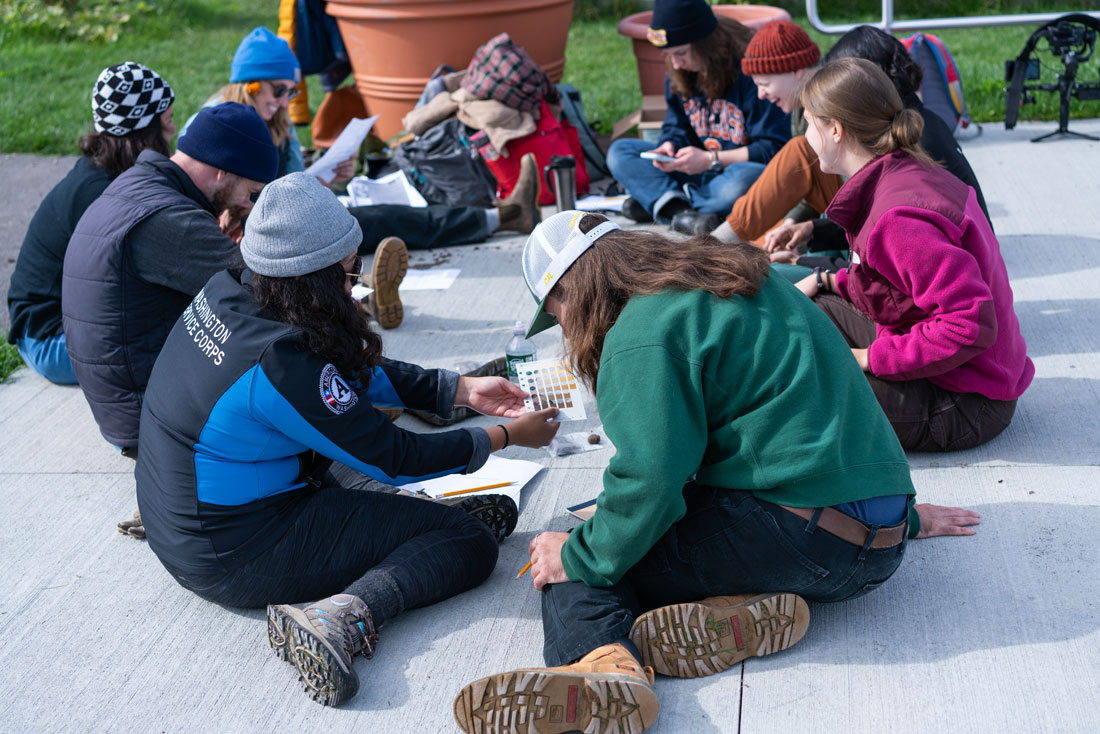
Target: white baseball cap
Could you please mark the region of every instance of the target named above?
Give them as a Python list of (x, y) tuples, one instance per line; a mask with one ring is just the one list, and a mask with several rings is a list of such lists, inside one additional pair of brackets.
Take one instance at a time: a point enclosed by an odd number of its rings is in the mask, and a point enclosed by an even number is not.
[(538, 306), (527, 332), (527, 338), (554, 326), (557, 322), (554, 316), (544, 311), (544, 301), (560, 278), (577, 259), (601, 237), (610, 232), (621, 228), (608, 219), (587, 232), (579, 230), (579, 221), (590, 212), (567, 210), (553, 215), (538, 225), (531, 234), (525, 244), (522, 256), (523, 272), (526, 283)]

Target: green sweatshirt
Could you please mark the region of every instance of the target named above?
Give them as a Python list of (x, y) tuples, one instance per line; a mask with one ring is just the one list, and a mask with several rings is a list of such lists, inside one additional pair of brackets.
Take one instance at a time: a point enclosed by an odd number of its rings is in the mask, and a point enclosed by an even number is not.
[(894, 433), (843, 338), (822, 311), (792, 285), (780, 278), (768, 278), (756, 296), (720, 299), (704, 291), (666, 291), (656, 295), (632, 297), (605, 338), (597, 387), (597, 403), (606, 433), (617, 449), (608, 466), (594, 517), (572, 532), (561, 554), (567, 577), (595, 586), (613, 586), (687, 511), (681, 490), (689, 479), (714, 487), (748, 490), (768, 502), (799, 507), (818, 507), (895, 494), (914, 494), (907, 461)]

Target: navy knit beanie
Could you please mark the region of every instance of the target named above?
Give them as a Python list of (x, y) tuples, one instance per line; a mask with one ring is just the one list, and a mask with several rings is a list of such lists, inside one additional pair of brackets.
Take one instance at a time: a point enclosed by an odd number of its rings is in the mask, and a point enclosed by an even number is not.
[(647, 35), (648, 40), (655, 46), (659, 47), (687, 45), (701, 40), (717, 29), (718, 21), (706, 0), (656, 0), (650, 26)]
[(192, 121), (184, 135), (178, 139), (177, 149), (195, 159), (219, 169), (265, 184), (275, 180), (278, 171), (279, 154), (267, 126), (252, 106), (227, 101), (217, 106), (203, 108)]

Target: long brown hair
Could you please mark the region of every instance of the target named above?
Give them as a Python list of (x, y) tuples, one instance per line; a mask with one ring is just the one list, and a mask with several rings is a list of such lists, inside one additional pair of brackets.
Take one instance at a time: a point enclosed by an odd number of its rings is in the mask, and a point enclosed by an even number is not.
[(165, 139), (160, 115), (155, 115), (149, 124), (145, 127), (122, 136), (117, 136), (106, 133), (94, 132), (82, 136), (79, 141), (79, 147), (82, 153), (93, 165), (106, 171), (114, 178), (133, 166), (141, 152), (147, 148), (167, 156), (171, 156), (171, 151)]
[(699, 63), (700, 69), (697, 73), (674, 69), (670, 60), (666, 58), (671, 89), (684, 100), (701, 92), (709, 99), (720, 99), (738, 78), (742, 55), (755, 32), (737, 21), (721, 15), (717, 15), (718, 24), (715, 30), (704, 38), (691, 44), (691, 51)]
[(344, 290), (346, 274), (340, 262), (317, 271), (294, 278), (266, 277), (254, 273), (250, 288), (257, 303), (275, 319), (304, 330), (303, 342), (306, 348), (334, 365), (343, 376), (368, 385), (372, 368), (381, 363), (382, 345), (381, 337), (372, 330), (360, 308)]
[[(275, 145), (280, 148), (290, 136), (292, 125), (288, 110), (284, 107), (280, 107), (270, 120), (266, 123)], [(247, 82), (232, 82), (225, 85), (212, 99), (220, 97), (222, 102), (235, 102), (252, 106), (255, 110), (256, 104), (255, 98), (246, 91)]]
[[(649, 230), (631, 231), (616, 230), (603, 235), (569, 267), (549, 294), (568, 305), (561, 326), (566, 339), (566, 350), (574, 372), (595, 391), (604, 339), (632, 295), (654, 294), (664, 290), (705, 290), (721, 298), (728, 298), (736, 294), (752, 296), (759, 290), (769, 272), (769, 258), (761, 249), (747, 244), (726, 245), (707, 233), (680, 242)], [(579, 226), (585, 233), (606, 220), (603, 216), (588, 214), (581, 219)]]
[(825, 123), (838, 122), (855, 141), (877, 157), (901, 150), (928, 165), (936, 165), (919, 145), (924, 122), (919, 113), (905, 108), (892, 81), (876, 63), (860, 58), (849, 57), (836, 60), (826, 65), (802, 85), (801, 104), (805, 110)]

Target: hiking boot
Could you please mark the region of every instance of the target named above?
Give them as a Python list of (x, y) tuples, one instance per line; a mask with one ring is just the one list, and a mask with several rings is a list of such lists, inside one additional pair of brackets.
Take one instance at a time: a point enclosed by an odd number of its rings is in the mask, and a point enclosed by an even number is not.
[(600, 646), (573, 664), (552, 668), (525, 668), (483, 678), (464, 687), (453, 702), (456, 722), (465, 733), (498, 734), (520, 732), (527, 734), (556, 734), (573, 731), (582, 731), (591, 734), (639, 734), (653, 725), (657, 719), (659, 707), (653, 684), (653, 670), (643, 667), (620, 643)]
[(674, 215), (671, 220), (671, 226), (673, 230), (684, 234), (693, 235), (709, 234), (721, 224), (722, 220), (717, 214), (709, 213), (701, 213), (689, 208), (681, 211)]
[(323, 705), (334, 706), (344, 703), (357, 693), (359, 681), (353, 667), (353, 659), (358, 654), (372, 658), (378, 639), (370, 610), (360, 598), (349, 594), (340, 594), (311, 603), (294, 605), (269, 605), (267, 609), (269, 642), (277, 657), (294, 665), (307, 694)]
[(637, 223), (648, 223), (653, 222), (653, 217), (637, 200), (632, 197), (628, 197), (624, 200), (622, 211), (623, 215)]
[[(443, 419), (434, 413), (427, 411), (407, 409), (409, 414), (434, 426), (442, 427), (449, 426), (478, 414), (474, 409), (463, 406), (455, 406), (450, 418)], [(462, 375), (466, 377), (507, 376), (507, 362), (505, 357), (499, 357), (473, 370)]]
[(416, 492), (400, 488), (396, 494), (432, 501), (437, 503), (455, 507), (483, 522), (492, 532), (499, 544), (514, 531), (518, 520), (518, 507), (511, 497), (501, 494), (471, 495), (435, 498), (422, 491)]
[(541, 187), (541, 183), (536, 159), (533, 153), (527, 153), (521, 158), (520, 173), (511, 194), (497, 204), (500, 220), (499, 229), (529, 234), (541, 220), (541, 214), (538, 203)]
[(767, 655), (787, 648), (799, 641), (805, 633), (809, 622), (809, 608), (802, 598), (792, 593), (709, 597), (699, 602), (670, 605), (647, 612), (636, 619), (629, 636), (639, 650), (645, 663), (662, 675), (684, 678), (704, 677), (726, 670), (749, 657)]
[(399, 293), (399, 287), (408, 270), (408, 253), (405, 243), (398, 237), (386, 237), (378, 246), (375, 252), (372, 267), (370, 287), (374, 289), (368, 305), (371, 313), (383, 329), (391, 329), (397, 327), (403, 321), (403, 308)]
[(118, 531), (123, 534), (140, 539), (145, 539), (146, 535), (141, 518), (140, 509), (133, 512), (132, 518), (122, 521), (117, 524)]

